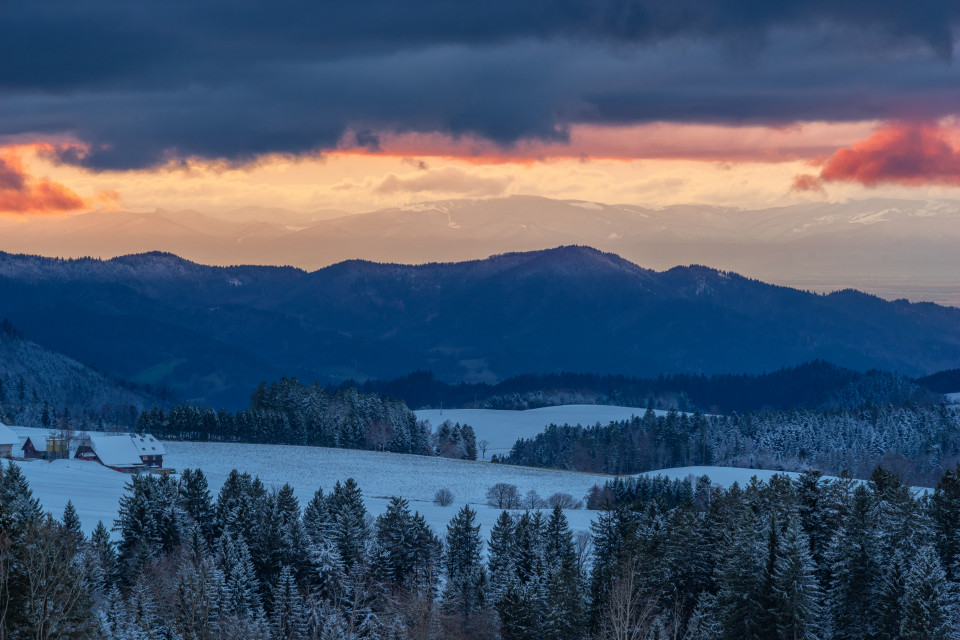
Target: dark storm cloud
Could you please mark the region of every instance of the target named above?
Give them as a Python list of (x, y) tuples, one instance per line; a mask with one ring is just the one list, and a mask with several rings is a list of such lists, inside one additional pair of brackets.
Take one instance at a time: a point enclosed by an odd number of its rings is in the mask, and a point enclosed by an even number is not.
[(351, 2), (232, 0), (87, 0), (4, 0), (0, 10), (0, 134), (72, 134), (91, 146), (87, 152), (63, 151), (62, 160), (97, 168), (143, 167), (188, 156), (246, 160), (268, 152), (300, 153), (334, 146), (346, 129), (354, 130), (359, 144), (376, 151), (378, 130), (425, 131), (480, 135), (504, 144), (526, 137), (563, 139), (566, 125), (576, 122), (638, 122), (653, 120), (786, 123), (797, 120), (929, 116), (957, 112), (957, 74), (949, 64), (960, 4), (951, 0), (832, 0), (604, 0), (588, 2), (553, 0), (465, 2), (458, 0), (358, 0)]

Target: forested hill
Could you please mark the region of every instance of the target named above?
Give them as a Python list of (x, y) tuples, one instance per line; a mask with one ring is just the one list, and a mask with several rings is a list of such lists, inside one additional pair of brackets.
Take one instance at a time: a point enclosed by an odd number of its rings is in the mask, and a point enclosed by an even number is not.
[(0, 324), (0, 421), (35, 426), (62, 426), (65, 421), (77, 428), (88, 428), (103, 424), (133, 425), (142, 410), (168, 403), (169, 398), (145, 388), (106, 376), (65, 355), (44, 348), (26, 338), (5, 318)]
[(246, 404), (248, 390), (264, 379), (292, 376), (325, 384), (352, 378), (392, 378), (417, 369), (434, 371), (441, 380), (496, 381), (524, 373), (569, 371), (640, 376), (772, 371), (820, 358), (860, 372), (875, 368), (917, 377), (953, 367), (960, 361), (960, 309), (925, 303), (891, 302), (850, 290), (824, 296), (767, 284), (699, 265), (652, 272), (613, 255), (582, 247), (562, 247), (551, 250), (503, 255), (472, 262), (410, 266), (348, 261), (311, 273), (286, 267), (204, 267), (167, 254), (150, 253), (107, 260), (64, 260), (0, 253), (0, 315), (29, 330), (28, 338), (118, 377), (175, 388), (186, 401), (238, 409)]
[(937, 404), (943, 401), (942, 395), (921, 384), (926, 380), (912, 381), (903, 376), (881, 371), (858, 372), (819, 360), (762, 374), (689, 375), (685, 374), (663, 375), (653, 378), (641, 378), (629, 376), (568, 373), (516, 376), (494, 384), (480, 383), (449, 384), (436, 378), (431, 372), (419, 371), (390, 380), (348, 381), (338, 388), (358, 387), (361, 391), (400, 398), (413, 408), (453, 407), (520, 410), (565, 404), (604, 404), (690, 411), (697, 409), (711, 413), (745, 412), (765, 409), (781, 411), (797, 408), (853, 408), (865, 405)]

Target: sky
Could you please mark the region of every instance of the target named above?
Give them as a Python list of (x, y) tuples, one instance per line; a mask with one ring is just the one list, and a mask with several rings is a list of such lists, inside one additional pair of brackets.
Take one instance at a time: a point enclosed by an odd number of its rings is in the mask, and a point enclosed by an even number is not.
[(960, 4), (951, 0), (781, 0), (592, 0), (489, 0), (478, 4), (444, 0), (355, 0), (348, 2), (237, 0), (86, 0), (4, 0), (0, 16), (0, 215), (59, 216), (95, 209), (149, 211), (155, 208), (223, 211), (246, 206), (284, 207), (302, 212), (361, 212), (421, 200), (529, 195), (658, 206), (685, 202), (753, 207), (874, 197), (960, 199), (960, 71), (955, 61)]

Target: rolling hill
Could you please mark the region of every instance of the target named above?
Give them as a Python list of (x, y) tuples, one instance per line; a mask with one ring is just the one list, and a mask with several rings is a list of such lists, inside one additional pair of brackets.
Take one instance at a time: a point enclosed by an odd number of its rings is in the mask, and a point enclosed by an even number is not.
[(30, 339), (113, 375), (143, 383), (171, 386), (190, 401), (244, 407), (256, 382), (285, 375), (326, 383), (349, 378), (390, 378), (416, 369), (431, 370), (444, 380), (491, 381), (519, 373), (569, 371), (628, 374), (762, 372), (821, 358), (857, 370), (877, 368), (918, 376), (954, 367), (960, 359), (960, 309), (927, 303), (892, 302), (851, 290), (821, 295), (768, 284), (702, 266), (678, 267), (662, 272), (644, 269), (615, 255), (584, 247), (567, 246), (549, 250), (499, 255), (484, 260), (413, 266), (350, 260), (313, 272), (286, 267), (208, 267), (158, 252), (105, 260), (89, 259), (66, 260), (0, 253), (0, 313), (25, 329)]

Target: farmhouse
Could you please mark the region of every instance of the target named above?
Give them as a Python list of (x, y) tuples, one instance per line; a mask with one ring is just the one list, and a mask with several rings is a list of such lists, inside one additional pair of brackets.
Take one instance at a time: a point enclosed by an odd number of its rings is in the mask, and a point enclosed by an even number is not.
[(69, 439), (55, 434), (51, 434), (46, 437), (45, 449), (38, 449), (33, 442), (31, 437), (27, 437), (21, 449), (21, 457), (24, 459), (37, 459), (50, 460), (65, 459), (69, 458)]
[(19, 444), (19, 439), (15, 433), (8, 427), (0, 422), (0, 458), (13, 458), (13, 447)]
[(122, 472), (131, 473), (145, 468), (140, 452), (130, 435), (110, 435), (98, 433), (89, 433), (89, 444), (80, 444), (74, 457), (80, 459), (97, 461), (111, 469)]
[(135, 434), (131, 436), (134, 445), (139, 449), (141, 461), (146, 465), (153, 467), (162, 467), (165, 450), (161, 443), (150, 434)]

